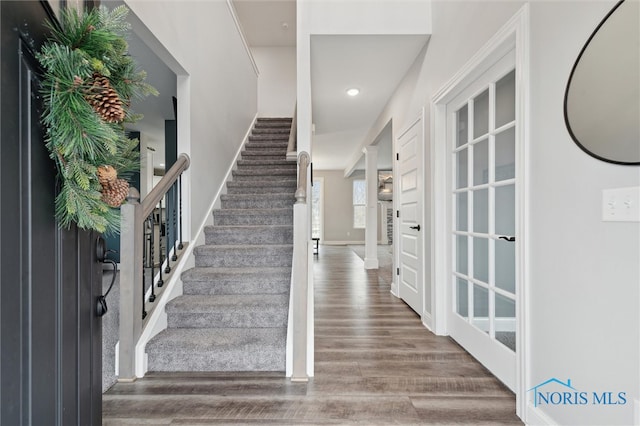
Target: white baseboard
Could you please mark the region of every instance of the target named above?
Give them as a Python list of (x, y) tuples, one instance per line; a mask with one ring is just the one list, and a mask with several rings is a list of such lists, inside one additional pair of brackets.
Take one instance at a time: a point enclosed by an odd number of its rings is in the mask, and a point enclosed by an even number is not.
[[(320, 245), (338, 246), (355, 245), (365, 245), (365, 241), (357, 240), (350, 240), (320, 240)], [(391, 246), (391, 245), (383, 243), (382, 241), (378, 241), (377, 245), (386, 245)]]
[(538, 408), (527, 402), (525, 419), (524, 420), (527, 425), (544, 425), (555, 426), (559, 424), (552, 419), (552, 418)]
[(398, 284), (396, 280), (396, 276), (394, 276), (394, 277), (391, 284), (391, 294), (397, 298), (399, 298)]
[(431, 314), (427, 312), (423, 312), (422, 317), (422, 323), (429, 331), (433, 332), (432, 325), (432, 316)]
[(356, 245), (363, 245), (366, 243), (363, 241), (348, 241), (332, 240), (328, 240), (322, 241), (321, 239), (320, 244), (321, 245), (337, 246)]
[(364, 262), (364, 268), (367, 269), (378, 269), (379, 267), (379, 263), (377, 258), (371, 258), (365, 257)]

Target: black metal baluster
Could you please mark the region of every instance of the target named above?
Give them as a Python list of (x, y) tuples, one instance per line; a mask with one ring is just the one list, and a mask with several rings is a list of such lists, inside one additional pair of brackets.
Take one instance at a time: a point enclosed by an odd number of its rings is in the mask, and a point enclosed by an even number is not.
[(165, 229), (165, 241), (166, 257), (167, 265), (164, 271), (168, 274), (171, 272), (170, 259), (171, 259), (170, 254), (170, 248), (169, 239), (170, 235), (169, 228), (169, 209), (171, 197), (170, 196), (170, 190), (165, 194), (166, 198), (166, 213), (165, 218), (166, 222)]
[[(142, 287), (142, 317), (143, 321), (145, 319), (147, 315), (147, 311), (145, 309), (145, 305), (146, 283), (146, 269), (145, 254), (143, 254), (143, 274)], [(147, 237), (146, 232), (146, 228), (147, 227), (143, 226), (143, 240), (146, 244)]]
[(151, 269), (151, 294), (149, 298), (149, 302), (153, 303), (156, 299), (155, 290), (154, 280), (155, 276), (154, 253), (154, 247), (153, 249), (154, 243), (154, 213), (152, 212), (147, 220), (150, 221), (151, 226), (150, 239), (150, 243), (151, 249), (150, 247)]
[[(149, 235), (149, 245), (150, 247), (149, 252), (150, 252), (149, 256), (151, 259), (151, 282), (154, 282), (156, 278), (156, 250), (154, 246), (156, 245), (156, 236), (155, 238), (156, 230), (156, 221), (155, 210), (151, 214), (151, 232)], [(162, 286), (158, 282), (158, 287)]]
[(182, 225), (182, 186), (181, 182), (182, 174), (180, 174), (178, 183), (179, 199), (179, 240), (178, 249), (182, 250), (184, 248), (183, 244)]
[[(143, 262), (143, 275), (142, 279), (143, 295), (146, 294), (144, 290), (146, 285), (147, 275), (148, 258), (147, 249), (149, 242), (149, 236), (147, 232), (147, 221), (145, 220), (143, 227), (143, 239), (144, 243), (143, 256), (142, 264)], [(142, 316), (143, 320), (146, 315), (144, 308), (144, 295), (143, 298), (143, 309)]]
[(172, 206), (173, 206), (172, 230), (173, 250), (172, 261), (176, 262), (178, 258), (177, 255), (177, 182), (174, 182), (172, 189)]
[(159, 288), (163, 286), (164, 283), (162, 273), (163, 273), (162, 269), (163, 259), (162, 240), (162, 199), (160, 199), (159, 206), (159, 225), (158, 223), (159, 235), (158, 241), (159, 247), (159, 251), (158, 249), (160, 263), (159, 266), (159, 279), (157, 285)]

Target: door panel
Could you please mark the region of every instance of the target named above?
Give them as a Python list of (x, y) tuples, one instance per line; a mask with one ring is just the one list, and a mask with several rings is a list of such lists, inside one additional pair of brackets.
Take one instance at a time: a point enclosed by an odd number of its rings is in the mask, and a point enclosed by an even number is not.
[(423, 171), (422, 158), (423, 135), (422, 126), (422, 116), (400, 135), (397, 141), (398, 155), (396, 162), (396, 169), (400, 177), (398, 194), (399, 226), (398, 250), (399, 256), (399, 280), (398, 287), (399, 295), (417, 314), (422, 315), (424, 286), (423, 278), (422, 239), (421, 223), (423, 203), (422, 176)]
[(101, 323), (94, 311), (97, 297), (101, 292), (101, 265), (94, 256), (95, 235), (75, 229), (60, 231), (54, 218), (56, 186), (55, 168), (45, 147), (43, 130), (40, 124), (42, 107), (39, 92), (39, 69), (31, 49), (40, 45), (46, 35), (42, 22), (47, 16), (48, 7), (45, 2), (17, 2), (1, 1), (0, 6), (0, 57), (3, 68), (0, 86), (0, 201), (0, 397), (0, 424), (15, 425), (101, 424)]
[(515, 358), (516, 320), (515, 302), (517, 286), (515, 249), (516, 233), (516, 171), (515, 166), (516, 134), (514, 53), (510, 52), (464, 90), (448, 106), (448, 128), (452, 129), (449, 140), (452, 170), (450, 187), (452, 259), (449, 286), (452, 302), (449, 313), (450, 335), (513, 390), (515, 386)]

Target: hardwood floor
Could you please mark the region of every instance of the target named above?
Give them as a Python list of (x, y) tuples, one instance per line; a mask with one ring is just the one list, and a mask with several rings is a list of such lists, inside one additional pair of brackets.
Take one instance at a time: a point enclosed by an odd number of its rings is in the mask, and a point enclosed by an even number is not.
[(388, 285), (379, 283), (376, 271), (364, 271), (362, 260), (347, 247), (323, 246), (314, 266), (315, 288), (315, 376), (308, 384), (292, 383), (278, 373), (152, 373), (132, 384), (118, 383), (103, 396), (103, 425), (126, 425), (137, 424), (170, 425), (248, 424), (319, 425), (353, 424), (372, 425), (407, 424), (453, 424), (476, 425), (522, 424), (515, 414), (515, 397), (511, 392), (451, 339), (434, 335), (423, 327), (418, 316), (405, 304), (390, 294)]

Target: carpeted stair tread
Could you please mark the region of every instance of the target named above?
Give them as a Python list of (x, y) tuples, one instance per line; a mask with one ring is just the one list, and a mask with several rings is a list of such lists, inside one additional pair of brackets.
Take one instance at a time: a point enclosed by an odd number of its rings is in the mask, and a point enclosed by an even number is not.
[(287, 323), (287, 309), (282, 309), (288, 305), (289, 296), (281, 294), (238, 294), (234, 295), (182, 295), (170, 301), (165, 308), (168, 318), (168, 328), (226, 328), (230, 327), (263, 328), (286, 327)]
[(256, 119), (257, 123), (264, 123), (283, 122), (287, 122), (290, 126), (292, 122), (292, 117), (260, 117)]
[(282, 179), (282, 177), (293, 177), (297, 175), (297, 171), (294, 169), (279, 169), (259, 168), (255, 168), (251, 170), (240, 169), (232, 171), (233, 178), (241, 180), (249, 180), (253, 179), (258, 180), (275, 180)]
[(253, 134), (248, 136), (248, 143), (288, 143), (289, 139), (289, 134)]
[(281, 306), (288, 303), (289, 295), (256, 294), (250, 295), (221, 295), (214, 297), (209, 297), (198, 295), (184, 295), (176, 298), (167, 303), (167, 312), (187, 311), (192, 312), (210, 312), (219, 308), (231, 308), (236, 309), (241, 306), (245, 306), (255, 308), (265, 308), (269, 306)]
[[(260, 193), (263, 194), (289, 194), (293, 195), (297, 187), (279, 183), (274, 183), (273, 185), (255, 186), (247, 185), (249, 186), (238, 186), (228, 187), (228, 194), (246, 194), (248, 195)], [(250, 181), (246, 181), (242, 183), (253, 183)]]
[(267, 128), (254, 127), (253, 131), (252, 132), (253, 135), (272, 134), (280, 134), (287, 135), (287, 137), (290, 133), (290, 128), (283, 127)]
[(245, 145), (245, 149), (254, 151), (255, 150), (285, 150), (288, 148), (288, 144), (285, 140), (285, 142), (250, 142)]
[(281, 209), (222, 209), (214, 210), (214, 225), (289, 225), (293, 224), (293, 213), (291, 208), (283, 208)]
[(295, 177), (291, 176), (284, 176), (276, 182), (272, 181), (268, 182), (264, 181), (231, 181), (227, 182), (227, 188), (249, 187), (253, 188), (262, 187), (271, 187), (274, 185), (297, 187), (297, 181)]
[(255, 194), (225, 194), (221, 196), (221, 205), (222, 209), (261, 209), (284, 208), (290, 207), (295, 201), (294, 193), (287, 193)]
[(221, 201), (232, 200), (248, 200), (264, 198), (275, 199), (279, 199), (292, 201), (296, 200), (292, 195), (287, 193), (279, 194), (262, 194), (258, 193), (256, 194), (222, 194), (220, 197)]
[(205, 245), (257, 245), (280, 244), (292, 244), (293, 240), (293, 227), (290, 225), (230, 225), (224, 226), (221, 225), (217, 226), (207, 226), (205, 229)]
[(297, 176), (297, 172), (296, 168), (286, 168), (279, 166), (274, 167), (264, 166), (239, 166), (236, 170), (231, 171), (234, 177), (239, 176), (261, 176), (271, 176), (275, 178), (281, 179), (281, 176), (292, 177)]
[(254, 128), (263, 128), (280, 127), (284, 127), (289, 129), (291, 128), (292, 120), (283, 119), (277, 120), (270, 120), (266, 121), (261, 119), (258, 119), (255, 124)]
[(292, 167), (296, 168), (297, 164), (295, 160), (288, 160), (284, 159), (269, 160), (259, 159), (244, 159), (238, 160), (237, 164), (239, 167), (244, 166), (278, 166), (278, 168), (284, 167)]
[(201, 268), (192, 268), (182, 273), (181, 278), (184, 281), (189, 281), (193, 282), (217, 280), (241, 281), (249, 276), (252, 279), (256, 279), (263, 278), (267, 280), (273, 278), (282, 278), (283, 276), (290, 275), (291, 271), (289, 267), (273, 267), (251, 268), (211, 268), (203, 267)]
[(151, 339), (147, 345), (149, 371), (284, 371), (285, 363), (286, 328), (231, 328), (209, 329), (205, 328), (195, 329), (166, 329)]
[(183, 283), (183, 294), (211, 295), (216, 294), (289, 294), (291, 271), (289, 267), (218, 268), (208, 267), (200, 267), (187, 270), (181, 276)]
[(249, 267), (254, 266), (258, 267), (269, 266), (291, 266), (291, 259), (293, 252), (293, 245), (289, 244), (275, 244), (271, 245), (247, 246), (249, 245), (204, 245), (195, 248), (195, 267)]
[(268, 129), (270, 128), (275, 129), (283, 129), (290, 130), (291, 127), (291, 123), (283, 122), (257, 122), (254, 127), (256, 129)]
[(283, 150), (279, 150), (275, 151), (271, 150), (255, 150), (251, 151), (243, 150), (241, 155), (241, 159), (247, 160), (248, 159), (252, 159), (270, 160), (272, 159), (277, 160), (286, 159), (286, 152)]

